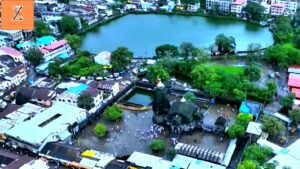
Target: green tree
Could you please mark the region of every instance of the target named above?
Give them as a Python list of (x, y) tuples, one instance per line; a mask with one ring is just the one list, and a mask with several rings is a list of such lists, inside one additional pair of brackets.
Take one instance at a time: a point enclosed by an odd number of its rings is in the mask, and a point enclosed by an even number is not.
[(65, 38), (68, 42), (70, 46), (75, 52), (76, 54), (79, 47), (80, 47), (81, 39), (78, 35), (71, 35), (69, 34), (65, 36)]
[(289, 112), (289, 116), (291, 119), (293, 124), (295, 125), (299, 125), (300, 123), (300, 109), (299, 108), (297, 109), (292, 110)]
[(83, 29), (84, 27), (84, 29), (89, 27), (88, 23), (81, 17), (80, 18), (80, 22), (82, 26)]
[(236, 46), (235, 39), (231, 36), (228, 37), (223, 34), (220, 34), (216, 36), (215, 40), (215, 44), (218, 48), (218, 51), (222, 54), (224, 54), (235, 50)]
[(123, 115), (122, 113), (122, 109), (115, 105), (112, 106), (108, 108), (104, 111), (104, 117), (109, 120), (112, 121), (117, 121), (121, 119), (122, 119)]
[(187, 91), (189, 92), (186, 92), (183, 96), (186, 100), (191, 101), (195, 101), (196, 99), (196, 97), (193, 92)]
[(52, 76), (57, 76), (62, 73), (61, 70), (62, 72), (60, 65), (61, 65), (61, 61), (57, 60), (55, 60), (54, 63), (50, 63), (48, 67), (48, 74)]
[(74, 17), (70, 16), (65, 16), (61, 19), (60, 23), (63, 35), (64, 34), (73, 34), (77, 32), (78, 28), (78, 23), (76, 19)]
[(154, 140), (150, 145), (150, 149), (151, 147), (152, 151), (156, 152), (163, 151), (165, 148), (165, 142), (161, 139), (158, 139)]
[(254, 81), (258, 81), (261, 77), (261, 66), (260, 64), (256, 62), (254, 62), (250, 63), (250, 64), (246, 66), (245, 72), (245, 76), (246, 76), (250, 79), (248, 80)]
[(162, 58), (157, 61), (157, 65), (158, 65), (164, 68), (164, 70), (168, 72), (170, 74), (175, 74), (175, 66), (176, 66), (178, 61), (177, 60), (176, 58), (170, 57), (164, 57)]
[(260, 146), (256, 144), (253, 144), (249, 146), (245, 149), (244, 156), (244, 161), (249, 160), (255, 161), (256, 162), (260, 165), (262, 165), (266, 162), (268, 158), (272, 153), (272, 149), (268, 147), (260, 147)]
[(289, 18), (284, 16), (280, 16), (276, 18), (274, 24), (275, 25), (273, 31), (273, 37), (276, 43), (282, 43), (291, 42), (291, 41), (293, 38), (293, 29), (291, 25), (291, 22)]
[(37, 48), (30, 48), (25, 55), (25, 59), (26, 59), (34, 66), (36, 66), (42, 63), (44, 60), (42, 52)]
[(42, 21), (44, 20), (36, 20), (34, 23), (35, 32), (38, 37), (40, 37), (50, 35), (51, 31), (49, 25), (47, 25), (47, 24)]
[(263, 115), (263, 117), (261, 119), (262, 124), (263, 128), (263, 131), (269, 133), (269, 136), (274, 138), (275, 137), (279, 136), (280, 134), (281, 136), (281, 133), (286, 131), (286, 128), (283, 123), (273, 116), (271, 115)]
[(228, 128), (227, 133), (229, 137), (230, 138), (234, 138), (241, 137), (245, 135), (245, 127), (239, 124), (234, 124), (232, 125)]
[(183, 42), (180, 44), (180, 48), (179, 46), (181, 56), (185, 57), (183, 58), (187, 58), (191, 56), (192, 56), (192, 54), (195, 48), (192, 43), (188, 42)]
[(294, 40), (295, 46), (298, 48), (296, 49), (300, 49), (300, 35), (299, 34), (295, 36)]
[(111, 61), (112, 69), (116, 72), (118, 72), (126, 69), (126, 65), (127, 67), (131, 62), (132, 56), (133, 58), (133, 54), (132, 52), (127, 49), (129, 48), (124, 47), (120, 47), (111, 53)]
[(167, 71), (164, 70), (164, 68), (158, 65), (152, 65), (148, 67), (148, 71), (147, 76), (148, 80), (152, 83), (155, 83), (158, 79), (159, 78), (164, 82), (170, 79), (170, 77)]
[(263, 15), (265, 10), (263, 6), (262, 6), (258, 3), (253, 2), (249, 2), (243, 10), (247, 13), (247, 17), (252, 20), (257, 21), (261, 21), (263, 19)]
[(167, 156), (172, 159), (177, 155), (175, 154), (177, 154), (175, 149), (171, 148), (167, 150)]
[(286, 44), (282, 45), (275, 45), (267, 48), (264, 54), (265, 56), (266, 61), (269, 63), (277, 65), (280, 67), (285, 68), (293, 64), (300, 64), (300, 51), (293, 47), (293, 46), (289, 44)]
[(284, 109), (289, 110), (287, 109), (292, 109), (293, 103), (294, 103), (295, 95), (294, 93), (290, 93), (284, 97), (282, 97), (279, 101), (279, 102), (283, 108)]
[(78, 98), (77, 101), (78, 107), (86, 109), (88, 109), (92, 108), (94, 104), (94, 100), (91, 94), (86, 92), (82, 93)]
[(263, 169), (276, 169), (276, 167), (280, 164), (275, 160), (271, 163), (266, 163), (263, 165)]
[(101, 138), (105, 136), (107, 132), (107, 129), (105, 125), (101, 123), (97, 123), (94, 129), (94, 132), (97, 137)]
[(257, 169), (258, 167), (255, 161), (249, 160), (244, 160), (246, 161), (241, 161), (243, 162), (238, 165), (238, 169)]
[(258, 58), (259, 57), (261, 56), (261, 45), (257, 43), (251, 43), (248, 45), (248, 49), (247, 49), (249, 52), (248, 56), (248, 60), (251, 62), (256, 61)]
[(157, 58), (170, 57), (175, 57), (179, 56), (179, 51), (177, 46), (172, 45), (168, 44), (163, 44), (165, 45), (158, 46), (155, 50), (155, 51)]
[(203, 49), (199, 48), (194, 48), (194, 50), (192, 52), (192, 57), (196, 60), (201, 62), (205, 62), (207, 61), (209, 57), (208, 53), (206, 53)]
[(62, 3), (69, 4), (69, 0), (58, 0), (59, 3)]

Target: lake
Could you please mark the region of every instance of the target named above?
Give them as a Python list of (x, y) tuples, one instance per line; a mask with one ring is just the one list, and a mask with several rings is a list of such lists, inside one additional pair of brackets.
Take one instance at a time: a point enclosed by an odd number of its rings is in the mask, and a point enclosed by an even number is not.
[(155, 55), (155, 48), (160, 45), (168, 43), (174, 45), (178, 45), (183, 42), (191, 42), (197, 47), (207, 47), (214, 43), (215, 36), (222, 33), (228, 36), (233, 36), (236, 40), (236, 44), (237, 50), (246, 50), (249, 43), (260, 43), (264, 47), (272, 45), (273, 41), (272, 34), (267, 27), (262, 27), (255, 24), (230, 19), (193, 16), (163, 15), (148, 14), (142, 15), (137, 15), (131, 14), (118, 19), (97, 28), (83, 35), (82, 36), (81, 50), (86, 50), (92, 53), (98, 53), (102, 51), (112, 51), (121, 46), (127, 47), (137, 56), (149, 57)]

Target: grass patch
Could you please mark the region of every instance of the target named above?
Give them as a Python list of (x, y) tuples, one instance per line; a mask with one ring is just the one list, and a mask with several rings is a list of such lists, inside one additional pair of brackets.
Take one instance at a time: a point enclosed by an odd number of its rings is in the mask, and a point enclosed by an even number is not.
[(242, 75), (244, 73), (245, 69), (245, 67), (239, 66), (229, 66), (217, 64), (210, 64), (209, 66), (217, 72), (223, 72), (225, 74), (238, 75)]

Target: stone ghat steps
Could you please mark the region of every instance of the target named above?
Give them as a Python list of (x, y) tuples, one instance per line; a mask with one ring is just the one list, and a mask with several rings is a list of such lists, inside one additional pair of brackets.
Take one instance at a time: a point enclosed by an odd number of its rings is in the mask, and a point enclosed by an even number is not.
[(178, 154), (179, 154), (203, 160), (212, 162), (221, 164), (225, 156), (225, 154), (223, 153), (208, 149), (182, 143), (178, 143), (175, 147), (176, 150)]

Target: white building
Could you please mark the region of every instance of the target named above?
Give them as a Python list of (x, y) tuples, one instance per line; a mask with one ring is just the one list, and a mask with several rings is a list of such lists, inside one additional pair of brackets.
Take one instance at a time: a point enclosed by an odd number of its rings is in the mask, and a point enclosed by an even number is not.
[(73, 54), (73, 52), (68, 44), (66, 40), (61, 40), (59, 41), (53, 42), (52, 44), (45, 46), (41, 47), (40, 50), (43, 54), (43, 56), (46, 62), (57, 57), (64, 56), (62, 55), (67, 55), (67, 57), (68, 57)]
[(15, 41), (20, 41), (24, 39), (23, 35), (22, 30), (0, 30), (0, 35), (6, 36), (12, 40), (12, 41), (17, 42)]
[(271, 15), (276, 16), (280, 16), (282, 15), (287, 16), (296, 14), (297, 9), (297, 5), (298, 5), (297, 1), (291, 0), (276, 0), (272, 3), (271, 8)]
[(247, 1), (245, 0), (234, 0), (232, 1), (231, 2), (231, 11), (232, 13), (236, 13), (238, 14), (242, 13), (242, 9), (247, 5)]
[(109, 66), (110, 64), (111, 57), (111, 53), (107, 51), (104, 51), (100, 53), (94, 57), (95, 64), (96, 63), (102, 65), (104, 65)]
[(101, 106), (103, 99), (103, 92), (99, 90), (98, 89), (88, 85), (88, 84), (79, 83), (75, 82), (65, 82), (67, 83), (62, 83), (57, 86), (57, 90), (62, 90), (60, 89), (66, 90), (59, 94), (58, 92), (56, 99), (54, 99), (58, 102), (66, 103), (75, 106), (77, 106), (78, 98), (81, 94), (85, 93), (85, 92), (90, 94), (93, 98), (94, 102), (93, 105), (94, 105), (89, 113), (93, 113)]
[(26, 68), (25, 69), (24, 65), (19, 65), (19, 66), (13, 69), (4, 75), (4, 79), (8, 80), (10, 81), (12, 85), (18, 86), (19, 85), (24, 81), (25, 81), (27, 77)]
[(209, 10), (215, 10), (213, 9), (218, 8), (219, 11), (224, 12), (230, 12), (230, 8), (231, 2), (230, 0), (206, 0), (206, 9)]
[(83, 124), (86, 119), (86, 110), (68, 104), (62, 103), (56, 103), (49, 108), (25, 121), (21, 122), (4, 133), (7, 138), (9, 143), (13, 147), (18, 147), (25, 148), (35, 153), (40, 151), (44, 147), (46, 143), (50, 142), (63, 141), (71, 141), (71, 136), (79, 131), (79, 127)]
[(0, 50), (0, 56), (5, 55), (7, 55), (13, 58), (15, 62), (20, 62), (24, 63), (25, 59), (24, 61), (24, 57), (23, 54), (16, 50), (16, 49), (9, 47), (1, 47)]

